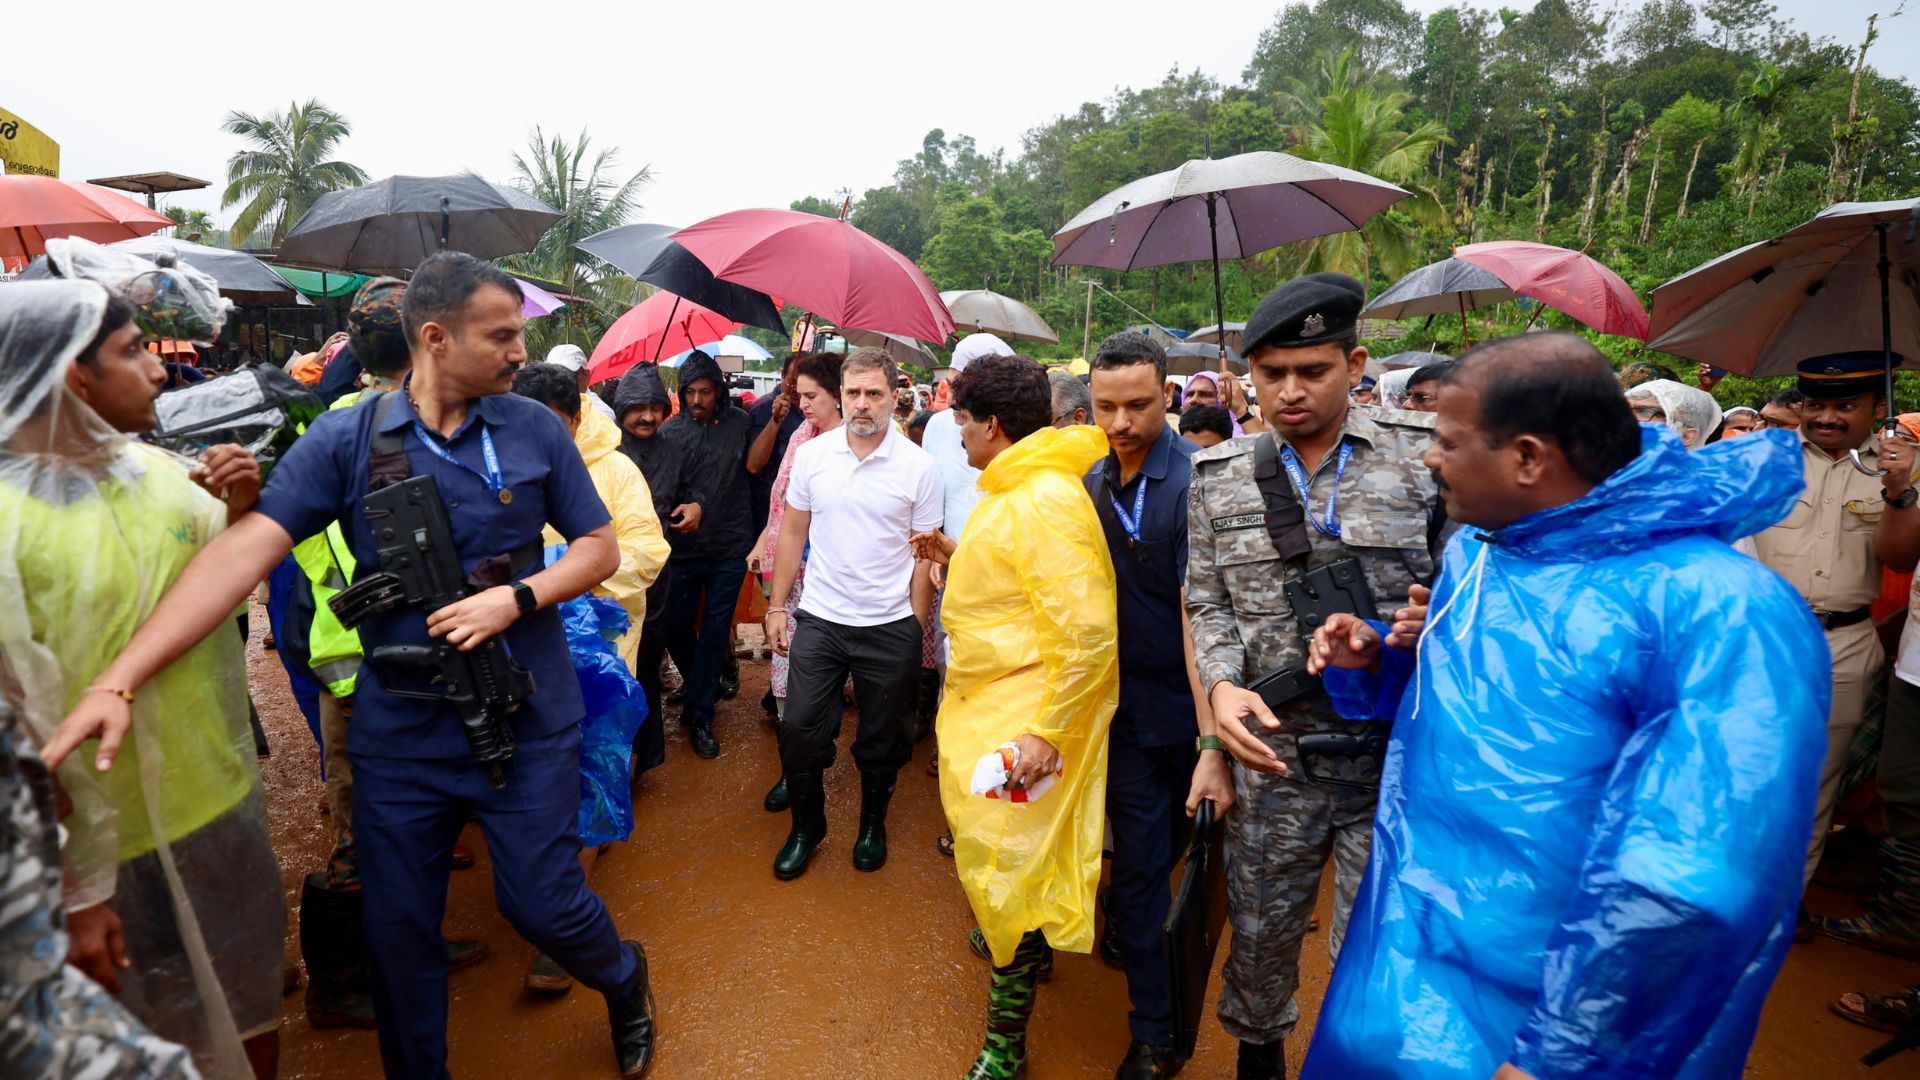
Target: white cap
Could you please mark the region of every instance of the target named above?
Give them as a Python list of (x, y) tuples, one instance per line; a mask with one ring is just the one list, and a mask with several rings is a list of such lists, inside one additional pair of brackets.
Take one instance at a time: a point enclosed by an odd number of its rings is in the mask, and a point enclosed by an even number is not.
[(562, 344), (551, 349), (545, 359), (545, 363), (554, 364), (576, 373), (585, 368), (588, 363), (588, 357), (579, 346), (571, 344)]
[(950, 365), (955, 372), (964, 371), (971, 361), (988, 356), (1005, 355), (1014, 355), (1014, 350), (993, 334), (986, 333), (974, 333), (960, 340), (954, 347)]

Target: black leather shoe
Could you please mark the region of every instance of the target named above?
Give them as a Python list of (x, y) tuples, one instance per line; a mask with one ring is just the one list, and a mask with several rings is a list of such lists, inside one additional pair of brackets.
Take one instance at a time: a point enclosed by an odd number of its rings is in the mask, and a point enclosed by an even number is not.
[(717, 758), (720, 753), (720, 746), (710, 724), (702, 725), (691, 723), (688, 727), (689, 740), (696, 757), (708, 760)]
[(861, 775), (862, 787), (862, 801), (859, 832), (852, 850), (852, 862), (855, 869), (861, 872), (873, 872), (883, 868), (887, 858), (887, 847), (885, 825), (888, 806), (895, 788), (896, 773), (868, 773), (863, 771)]
[(655, 1003), (651, 992), (644, 949), (638, 941), (627, 940), (622, 943), (634, 952), (637, 963), (636, 987), (631, 996), (621, 1000), (609, 995), (606, 999), (613, 1042), (621, 1077), (625, 1080), (636, 1080), (647, 1072), (654, 1055), (655, 1031), (652, 1015)]
[(485, 960), (490, 953), (489, 945), (482, 939), (446, 939), (445, 945), (450, 973), (460, 971), (474, 966)]
[(1242, 1041), (1239, 1045), (1236, 1075), (1236, 1080), (1286, 1080), (1284, 1044), (1280, 1042), (1259, 1044)]
[(1171, 1045), (1156, 1046), (1135, 1039), (1131, 1044), (1127, 1055), (1116, 1071), (1114, 1080), (1155, 1080), (1173, 1077), (1179, 1073), (1185, 1062)]
[(1114, 969), (1124, 971), (1124, 960), (1116, 927), (1110, 911), (1106, 917), (1104, 929), (1098, 943), (1098, 955), (1105, 964)]
[(738, 696), (740, 685), (740, 679), (738, 663), (737, 659), (730, 658), (719, 682), (718, 695), (722, 700), (732, 700)]
[(824, 809), (824, 790), (822, 773), (788, 773), (786, 780), (793, 823), (788, 838), (776, 856), (773, 869), (777, 879), (785, 881), (796, 879), (805, 872), (818, 846), (826, 838), (827, 821)]
[(779, 780), (769, 789), (763, 801), (763, 808), (770, 813), (785, 812), (789, 808), (790, 800), (787, 780), (784, 773)]

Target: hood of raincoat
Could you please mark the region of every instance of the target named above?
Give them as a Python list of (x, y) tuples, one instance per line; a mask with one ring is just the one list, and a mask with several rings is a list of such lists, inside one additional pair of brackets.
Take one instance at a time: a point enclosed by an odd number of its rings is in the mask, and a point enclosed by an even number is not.
[(1786, 517), (1803, 487), (1802, 453), (1796, 432), (1767, 431), (1688, 452), (1677, 434), (1665, 426), (1642, 424), (1642, 453), (1579, 500), (1523, 518), (1492, 534), (1497, 547), (1535, 560), (1584, 561), (1646, 548), (1683, 536), (1702, 535), (1727, 543), (1759, 532)]
[(614, 410), (617, 417), (623, 416), (628, 409), (642, 405), (655, 404), (672, 407), (673, 403), (654, 363), (642, 363), (634, 367), (619, 380), (614, 397)]
[(1687, 452), (1669, 429), (1643, 424), (1641, 456), (1576, 502), (1527, 517), (1489, 536), (1468, 526), (1451, 540), (1416, 656), (1384, 649), (1380, 674), (1330, 670), (1324, 684), (1342, 716), (1393, 718), (1367, 867), (1301, 1079), (1485, 1080), (1505, 1061), (1542, 1080), (1738, 1080), (1769, 989), (1791, 942), (1804, 873), (1804, 837), (1818, 785), (1831, 690), (1827, 641), (1795, 588), (1727, 542), (1783, 519), (1802, 487), (1802, 455), (1791, 432), (1767, 432)]
[(1066, 429), (1044, 428), (1025, 437), (995, 457), (981, 473), (978, 485), (983, 493), (1005, 492), (1019, 486), (1041, 471), (1065, 471), (1078, 479), (1109, 453), (1109, 444), (1104, 431), (1092, 425), (1077, 425)]
[(679, 395), (682, 407), (686, 407), (686, 388), (693, 382), (703, 378), (715, 380), (721, 396), (718, 407), (726, 407), (725, 399), (728, 381), (717, 360), (702, 350), (694, 349), (679, 368)]
[(574, 441), (584, 460), (590, 467), (608, 455), (620, 451), (622, 431), (614, 423), (596, 410), (582, 407), (574, 434)]
[(1669, 379), (1657, 379), (1638, 384), (1627, 391), (1628, 398), (1651, 396), (1658, 400), (1667, 416), (1668, 425), (1684, 435), (1686, 428), (1698, 433), (1688, 444), (1695, 449), (1703, 445), (1721, 423), (1722, 411), (1713, 397), (1705, 391)]

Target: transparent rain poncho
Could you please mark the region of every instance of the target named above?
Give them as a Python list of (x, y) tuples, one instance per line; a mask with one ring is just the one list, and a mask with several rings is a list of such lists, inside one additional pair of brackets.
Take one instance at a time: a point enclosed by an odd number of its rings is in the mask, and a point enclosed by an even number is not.
[[(941, 615), (952, 646), (938, 724), (941, 798), (954, 837), (956, 869), (996, 963), (1010, 963), (1023, 933), (1038, 929), (1059, 950), (1088, 952), (1093, 943), (1095, 893), (1101, 870), (1108, 729), (1118, 698), (1116, 583), (1105, 537), (1081, 477), (1109, 452), (1105, 434), (1094, 426), (1039, 430), (1000, 454), (980, 475), (981, 496), (952, 560)], [(968, 782), (980, 757), (1028, 732), (1049, 741), (1061, 754), (1065, 775), (1045, 797), (1030, 803), (971, 795)]]
[(1652, 399), (1658, 402), (1666, 417), (1667, 426), (1679, 434), (1688, 449), (1699, 449), (1720, 425), (1722, 418), (1720, 406), (1709, 393), (1672, 380), (1660, 379), (1642, 383), (1628, 390), (1626, 395), (1630, 401)]
[[(224, 983), (215, 970), (230, 970), (236, 942), (279, 941), (285, 927), (247, 714), (245, 662), (238, 633), (229, 624), (190, 650), (137, 692), (132, 729), (116, 766), (105, 775), (93, 771), (91, 744), (72, 755), (56, 774), (73, 803), (65, 855), (69, 912), (106, 902), (128, 923), (132, 969), (123, 975), (125, 1004), (153, 1032), (188, 1046), (208, 1077), (249, 1076), (233, 1009), (260, 1018), (279, 995), (279, 964)], [(113, 430), (67, 387), (68, 371), (101, 327), (109, 293), (91, 281), (38, 281), (0, 285), (0, 694), (23, 713), (30, 735), (42, 743), (135, 631), (194, 555), (225, 525), (225, 507), (190, 480), (189, 464)], [(236, 897), (199, 911), (190, 898), (210, 890)]]

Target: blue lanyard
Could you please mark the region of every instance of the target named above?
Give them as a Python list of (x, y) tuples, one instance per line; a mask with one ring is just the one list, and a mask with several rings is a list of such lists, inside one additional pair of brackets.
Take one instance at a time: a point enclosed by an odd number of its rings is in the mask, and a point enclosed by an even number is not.
[(1315, 530), (1325, 536), (1336, 539), (1341, 538), (1341, 530), (1337, 517), (1337, 504), (1340, 481), (1353, 453), (1353, 444), (1343, 439), (1337, 458), (1332, 490), (1329, 496), (1324, 522), (1316, 520), (1312, 514), (1309, 484), (1298, 458), (1290, 446), (1281, 446), (1282, 460), (1306, 510), (1306, 518)]
[(1137, 487), (1132, 514), (1130, 517), (1118, 500), (1109, 497), (1118, 519), (1130, 539), (1130, 544), (1139, 542), (1142, 536), (1144, 497), (1148, 482), (1146, 477), (1142, 476)]
[(511, 503), (511, 491), (506, 486), (488, 426), (480, 421), (482, 449), (488, 472), (483, 474), (455, 458), (417, 419), (414, 423), (416, 435), (427, 450), (444, 461), (481, 479), (489, 491), (503, 504)]

